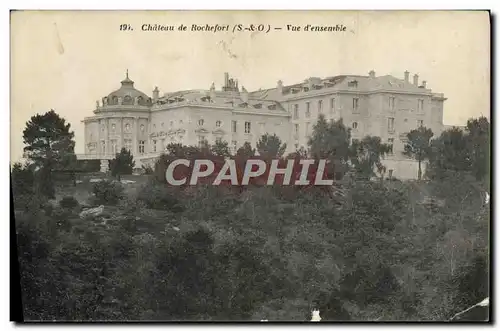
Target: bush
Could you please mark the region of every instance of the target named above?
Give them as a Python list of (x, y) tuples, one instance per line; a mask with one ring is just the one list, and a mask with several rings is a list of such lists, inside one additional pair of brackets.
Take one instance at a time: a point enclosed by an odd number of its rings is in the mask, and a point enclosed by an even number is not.
[(164, 184), (159, 184), (152, 182), (144, 186), (141, 190), (138, 195), (137, 200), (145, 203), (148, 208), (178, 212), (184, 210), (181, 200), (178, 198), (179, 192), (175, 192), (173, 188), (169, 188)]
[(79, 202), (73, 197), (71, 196), (67, 196), (65, 197), (64, 197), (60, 200), (59, 205), (63, 208), (71, 209), (75, 208), (79, 206)]
[(102, 181), (95, 184), (93, 188), (93, 192), (95, 196), (96, 203), (104, 205), (116, 205), (124, 196), (123, 192), (124, 190), (121, 184), (117, 182), (113, 181)]

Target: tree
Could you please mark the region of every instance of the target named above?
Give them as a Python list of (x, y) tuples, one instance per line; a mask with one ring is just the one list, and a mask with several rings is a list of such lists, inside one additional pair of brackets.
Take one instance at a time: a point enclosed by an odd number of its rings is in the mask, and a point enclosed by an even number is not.
[(342, 119), (328, 123), (323, 114), (320, 114), (318, 121), (313, 128), (313, 132), (308, 141), (310, 156), (316, 159), (329, 159), (334, 168), (337, 177), (341, 177), (348, 171), (349, 147), (351, 137), (350, 130), (344, 126)]
[(110, 169), (113, 176), (117, 177), (118, 180), (120, 180), (120, 176), (127, 174), (132, 174), (135, 164), (133, 157), (128, 149), (122, 148), (120, 152), (121, 153), (117, 153), (114, 159), (110, 161)]
[(374, 168), (375, 166), (379, 173), (384, 173), (385, 168), (381, 162), (381, 158), (385, 156), (390, 150), (390, 146), (382, 143), (380, 137), (371, 136), (367, 136), (360, 140), (353, 140), (353, 141), (350, 147), (350, 159), (358, 176), (368, 179), (375, 175)]
[(255, 149), (252, 148), (250, 143), (249, 142), (245, 142), (244, 145), (237, 150), (236, 155), (242, 157), (247, 158), (255, 156)]
[(418, 180), (421, 180), (422, 174), (421, 165), (422, 161), (429, 158), (430, 154), (430, 139), (432, 138), (433, 134), (432, 130), (424, 127), (419, 127), (418, 129), (410, 131), (407, 135), (408, 142), (405, 145), (403, 154), (414, 159), (418, 161)]
[(455, 127), (442, 132), (439, 138), (435, 139), (430, 143), (429, 168), (428, 175), (432, 177), (438, 176), (440, 178), (450, 171), (468, 171), (471, 166), (466, 134), (460, 129)]
[(477, 179), (489, 178), (490, 152), (490, 124), (487, 118), (483, 117), (476, 119), (469, 119), (467, 123), (467, 143), (471, 164), (472, 170)]
[(74, 139), (74, 132), (70, 131), (70, 125), (53, 110), (41, 115), (38, 114), (34, 116), (26, 123), (26, 127), (23, 133), (23, 141), (26, 146), (24, 147), (25, 157), (29, 159), (34, 165), (42, 170), (44, 176), (38, 176), (43, 182), (40, 187), (44, 187), (44, 194), (53, 197), (54, 193), (52, 179), (52, 171), (57, 170), (68, 170), (74, 162), (74, 150), (75, 144)]
[(287, 145), (286, 143), (282, 143), (281, 139), (275, 134), (271, 135), (267, 133), (261, 137), (257, 143), (257, 148), (259, 155), (268, 158), (281, 158), (285, 152)]
[(227, 157), (231, 156), (230, 149), (227, 141), (217, 140), (216, 140), (215, 144), (211, 146), (211, 153), (217, 156), (220, 156)]

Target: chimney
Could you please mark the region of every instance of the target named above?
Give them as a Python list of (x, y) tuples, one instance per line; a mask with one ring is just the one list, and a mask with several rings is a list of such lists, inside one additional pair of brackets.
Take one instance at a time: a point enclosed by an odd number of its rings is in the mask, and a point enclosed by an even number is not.
[(283, 93), (283, 83), (280, 79), (277, 83), (277, 90), (280, 95)]
[(156, 86), (154, 90), (153, 91), (153, 100), (154, 102), (158, 100), (159, 98), (159, 90), (157, 86)]
[(425, 88), (426, 88), (426, 81), (424, 81), (426, 80), (422, 81), (422, 87)]
[(214, 100), (216, 96), (215, 93), (215, 85), (213, 82), (210, 88), (210, 92), (209, 97), (210, 95), (211, 100)]
[(413, 77), (413, 84), (418, 87), (418, 79), (419, 77), (416, 73)]
[(404, 73), (404, 78), (405, 82), (409, 82), (409, 73), (410, 72), (406, 71)]
[(229, 81), (229, 75), (226, 71), (224, 74), (225, 80), (224, 87), (228, 87)]
[(375, 71), (373, 70), (372, 69), (369, 73), (370, 78), (375, 78)]
[(246, 89), (242, 85), (242, 89), (240, 93), (240, 96), (243, 102), (246, 103), (248, 102), (248, 93)]

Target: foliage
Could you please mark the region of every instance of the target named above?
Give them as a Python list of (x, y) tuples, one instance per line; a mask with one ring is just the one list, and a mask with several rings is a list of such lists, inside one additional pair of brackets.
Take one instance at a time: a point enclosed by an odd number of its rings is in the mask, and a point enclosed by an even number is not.
[(236, 155), (237, 157), (248, 158), (255, 156), (255, 149), (252, 148), (250, 143), (249, 142), (245, 142), (242, 147), (241, 147), (237, 150)]
[(359, 177), (364, 179), (368, 179), (375, 175), (374, 168), (376, 168), (378, 172), (382, 174), (385, 172), (385, 168), (380, 160), (391, 151), (389, 145), (381, 143), (381, 139), (379, 137), (367, 136), (360, 140), (353, 140), (353, 141), (350, 147), (350, 159)]
[(116, 154), (115, 158), (110, 161), (110, 166), (111, 174), (116, 177), (120, 180), (120, 176), (123, 175), (131, 174), (135, 166), (135, 162), (133, 161), (133, 157), (130, 151), (122, 147), (121, 152)]
[(217, 140), (216, 140), (215, 144), (211, 146), (211, 153), (215, 155), (224, 157), (228, 157), (231, 155), (229, 146), (227, 141)]
[(150, 208), (164, 210), (170, 210), (176, 212), (183, 210), (182, 200), (180, 199), (179, 192), (170, 187), (160, 183), (152, 182), (147, 185), (143, 187), (139, 193), (136, 200), (144, 202), (147, 207)]
[(59, 202), (59, 205), (63, 208), (71, 209), (75, 208), (79, 206), (79, 203), (74, 197), (70, 196), (65, 196), (67, 197), (63, 197)]
[(275, 134), (271, 135), (266, 133), (266, 134), (262, 136), (257, 143), (257, 150), (259, 153), (259, 155), (267, 159), (273, 159), (280, 158), (284, 155), (287, 145), (281, 141), (281, 139)]
[(329, 159), (334, 169), (337, 178), (341, 178), (348, 171), (349, 151), (349, 147), (351, 136), (350, 130), (343, 123), (342, 119), (337, 121), (327, 122), (323, 114), (320, 114), (318, 121), (313, 127), (313, 131), (308, 141), (309, 151), (310, 156), (315, 159)]
[(116, 205), (123, 197), (123, 191), (124, 191), (123, 187), (120, 183), (115, 181), (104, 180), (94, 184), (93, 188), (93, 192), (95, 196), (95, 202), (100, 205)]
[(20, 163), (14, 163), (11, 170), (11, 178), (14, 196), (18, 195), (31, 194), (33, 193), (34, 179), (33, 167), (26, 164), (24, 166)]
[(430, 141), (433, 135), (432, 130), (424, 127), (419, 127), (418, 129), (410, 131), (407, 135), (407, 141), (405, 145), (403, 154), (414, 159), (418, 161), (418, 179), (421, 180), (422, 176), (421, 163), (425, 160), (429, 158), (431, 152)]

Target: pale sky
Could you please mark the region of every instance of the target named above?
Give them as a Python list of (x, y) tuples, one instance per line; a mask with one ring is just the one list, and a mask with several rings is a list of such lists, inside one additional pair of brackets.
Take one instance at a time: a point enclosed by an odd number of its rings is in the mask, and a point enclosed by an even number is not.
[[(95, 102), (119, 87), (127, 68), (136, 88), (151, 96), (153, 88), (158, 85), (161, 93), (189, 89), (208, 89), (213, 81), (219, 90), (226, 71), (248, 90), (274, 87), (280, 78), (285, 85), (301, 82), (309, 76), (322, 77), (344, 74), (367, 75), (372, 68), (379, 75), (390, 74), (403, 79), (405, 69), (410, 72), (410, 79), (416, 72), (434, 92), (445, 93), (444, 124), (463, 125), (469, 117), (490, 116), (490, 26), (488, 13), (477, 11), (391, 11), (380, 12), (354, 11), (239, 11), (148, 11), (125, 12), (115, 11), (55, 11), (39, 12), (17, 11), (11, 17), (11, 157), (14, 162), (22, 156), (22, 132), (31, 116), (53, 109), (70, 123), (75, 133), (76, 153), (83, 153), (83, 117), (92, 116)], [(141, 31), (142, 24), (180, 25), (207, 24), (223, 25), (246, 24), (261, 24), (284, 28), (266, 33), (238, 32), (163, 32)], [(347, 32), (290, 32), (286, 30), (286, 24), (301, 25), (346, 25)], [(119, 24), (130, 24), (135, 31), (119, 31)]]

